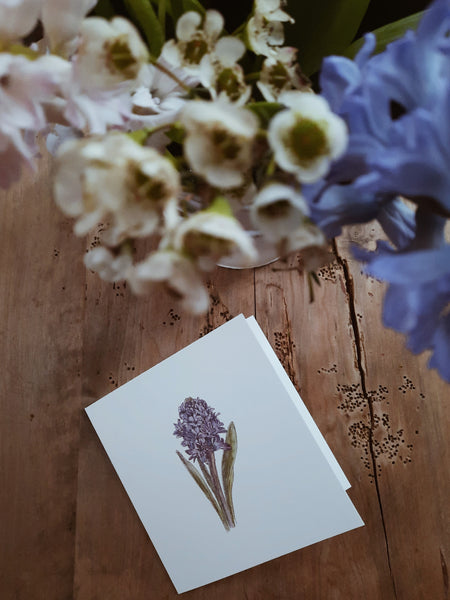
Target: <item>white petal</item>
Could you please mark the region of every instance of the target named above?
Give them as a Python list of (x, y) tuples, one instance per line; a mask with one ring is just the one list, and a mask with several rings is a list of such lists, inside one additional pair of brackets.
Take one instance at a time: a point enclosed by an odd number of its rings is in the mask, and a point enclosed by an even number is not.
[[(250, 214), (255, 227), (261, 231), (270, 241), (278, 241), (284, 239), (302, 223), (309, 211), (306, 203), (302, 195), (290, 186), (278, 183), (272, 183), (263, 188), (256, 196), (250, 210)], [(264, 209), (274, 206), (281, 201), (289, 204), (282, 213), (267, 214)]]
[(49, 41), (51, 50), (63, 50), (64, 46), (79, 34), (82, 22), (86, 15), (96, 3), (96, 0), (44, 0), (43, 3), (41, 19), (43, 23), (45, 34)]
[(178, 67), (182, 64), (182, 59), (179, 48), (175, 40), (170, 40), (165, 43), (162, 49), (161, 57), (171, 65)]
[(204, 24), (204, 30), (206, 35), (210, 38), (215, 41), (219, 36), (223, 29), (224, 23), (224, 19), (222, 15), (218, 11), (210, 9), (206, 11), (205, 19)]
[(243, 42), (237, 38), (230, 36), (226, 36), (219, 39), (215, 47), (214, 52), (221, 63), (225, 66), (230, 67), (232, 66), (241, 59), (245, 52), (245, 46)]
[(118, 256), (114, 256), (110, 251), (103, 247), (97, 247), (86, 253), (84, 257), (84, 262), (87, 268), (98, 273), (103, 280), (111, 282), (119, 281), (127, 278), (128, 273), (132, 265), (132, 257), (128, 254), (119, 254)]
[(311, 118), (316, 118), (320, 119), (323, 116), (330, 114), (330, 110), (329, 105), (325, 98), (316, 94), (294, 90), (288, 90), (279, 95), (279, 102), (301, 114)]
[(290, 234), (287, 240), (286, 249), (287, 253), (289, 253), (310, 247), (319, 246), (323, 246), (326, 242), (325, 236), (318, 227), (311, 223), (304, 223)]
[(327, 124), (328, 126), (328, 134), (330, 141), (330, 154), (331, 158), (336, 159), (343, 155), (347, 148), (348, 144), (348, 131), (345, 122), (339, 116), (332, 114), (328, 118)]
[(0, 36), (2, 40), (7, 40), (14, 41), (25, 36), (33, 30), (38, 20), (41, 8), (40, 0), (20, 0), (17, 2), (0, 2)]
[(178, 19), (176, 29), (176, 33), (178, 40), (188, 42), (196, 32), (199, 27), (201, 23), (201, 16), (198, 12), (194, 11), (190, 11), (185, 13)]

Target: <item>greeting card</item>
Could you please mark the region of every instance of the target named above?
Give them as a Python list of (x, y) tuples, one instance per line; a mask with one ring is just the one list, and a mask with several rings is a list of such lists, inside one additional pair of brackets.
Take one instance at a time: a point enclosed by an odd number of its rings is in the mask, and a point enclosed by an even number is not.
[(362, 521), (346, 493), (349, 483), (255, 320), (240, 315), (109, 394), (85, 409), (178, 593), (198, 587), (362, 525)]

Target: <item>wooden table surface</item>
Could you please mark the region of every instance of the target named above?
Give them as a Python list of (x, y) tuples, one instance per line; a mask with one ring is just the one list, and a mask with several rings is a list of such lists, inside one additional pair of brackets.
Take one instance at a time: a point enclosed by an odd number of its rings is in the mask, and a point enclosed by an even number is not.
[(449, 597), (450, 532), (449, 527), (449, 386), (426, 368), (427, 356), (414, 357), (405, 350), (403, 337), (381, 326), (382, 284), (364, 277), (348, 252), (350, 239), (371, 243), (376, 233), (375, 225), (352, 229), (336, 243), (334, 263), (322, 270), (314, 304), (309, 303), (307, 283), (296, 257), (254, 270), (237, 271), (218, 269), (208, 283), (213, 305), (206, 317), (196, 318), (183, 313), (170, 297), (158, 293), (136, 299), (124, 285), (105, 284), (84, 268), (81, 259), (87, 242), (72, 235), (72, 225), (52, 204), (47, 164), (43, 159), (36, 177), (26, 177), (1, 198), (0, 272), (1, 276), (0, 327), (1, 332), (0, 457), (0, 599), (5, 600), (164, 600), (178, 597), (157, 555), (87, 417), (83, 408), (240, 312), (254, 314), (353, 485), (348, 493), (367, 525), (183, 595), (190, 600), (417, 600), (441, 600)]

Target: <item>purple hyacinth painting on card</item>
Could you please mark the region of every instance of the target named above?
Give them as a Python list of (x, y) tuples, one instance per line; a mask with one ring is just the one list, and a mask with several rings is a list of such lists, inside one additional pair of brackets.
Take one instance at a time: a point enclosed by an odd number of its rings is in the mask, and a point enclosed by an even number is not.
[[(236, 526), (236, 521), (232, 497), (232, 490), (234, 478), (234, 467), (237, 451), (237, 440), (236, 429), (232, 421), (227, 430), (213, 409), (204, 399), (187, 397), (179, 407), (179, 418), (175, 426), (174, 435), (182, 440), (181, 444), (185, 449), (188, 459), (180, 452), (176, 452), (183, 464), (214, 508), (227, 531)], [(216, 451), (222, 451), (221, 472), (220, 478), (215, 456)], [(193, 465), (196, 460), (199, 470)]]

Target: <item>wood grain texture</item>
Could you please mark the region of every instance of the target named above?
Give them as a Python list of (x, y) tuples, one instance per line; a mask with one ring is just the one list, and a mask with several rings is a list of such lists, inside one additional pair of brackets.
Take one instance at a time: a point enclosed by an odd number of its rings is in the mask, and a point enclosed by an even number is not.
[(184, 595), (191, 600), (404, 600), (443, 600), (448, 598), (449, 526), (449, 386), (426, 368), (426, 356), (414, 357), (405, 350), (403, 338), (381, 326), (382, 284), (362, 276), (349, 251), (349, 242), (358, 239), (370, 244), (377, 232), (372, 225), (351, 230), (335, 244), (333, 262), (319, 271), (320, 285), (310, 305), (307, 281), (296, 256), (254, 271), (216, 270), (210, 278), (211, 311), (202, 319), (185, 315), (171, 297), (158, 292), (146, 297), (133, 297), (125, 286), (106, 284), (84, 269), (81, 260), (86, 242), (71, 235), (71, 224), (60, 215), (51, 202), (46, 164), (42, 164), (37, 178), (26, 178), (1, 198), (0, 317), (2, 363), (0, 429), (0, 597), (4, 600), (167, 600), (178, 596), (82, 408), (104, 395), (237, 314), (255, 315), (351, 482), (350, 495), (367, 526), (301, 550)]
[(81, 394), (82, 319), (85, 270), (80, 258), (84, 246), (71, 234), (72, 225), (57, 211), (51, 199), (47, 163), (41, 162), (39, 176), (26, 178), (6, 195), (2, 194), (0, 205), (1, 241), (0, 262), (1, 284), (0, 317), (2, 374), (0, 382), (0, 596), (3, 600), (22, 599), (70, 600), (71, 596), (74, 564), (74, 544)]

